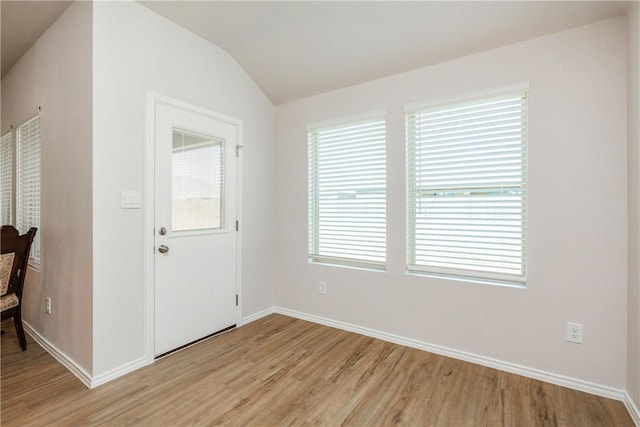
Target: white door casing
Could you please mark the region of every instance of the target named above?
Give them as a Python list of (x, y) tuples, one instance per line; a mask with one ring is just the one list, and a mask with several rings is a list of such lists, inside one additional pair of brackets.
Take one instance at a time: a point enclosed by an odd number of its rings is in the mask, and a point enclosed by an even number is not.
[(147, 225), (151, 225), (153, 255), (145, 257), (153, 264), (146, 267), (147, 285), (147, 360), (152, 361), (154, 357), (238, 323), (237, 295), (239, 291), (237, 265), (239, 261), (238, 234), (236, 227), (238, 216), (237, 148), (241, 142), (241, 122), (185, 104), (150, 94), (149, 99), (149, 135), (147, 149), (153, 149), (152, 159), (147, 155), (148, 170), (146, 176), (148, 201), (154, 212), (146, 217)]

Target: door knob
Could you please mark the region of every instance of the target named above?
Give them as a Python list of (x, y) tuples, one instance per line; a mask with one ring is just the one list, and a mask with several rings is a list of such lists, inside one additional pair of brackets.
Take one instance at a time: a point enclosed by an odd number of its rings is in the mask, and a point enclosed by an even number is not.
[(158, 251), (161, 253), (166, 253), (170, 250), (169, 249), (166, 245), (161, 245), (158, 247)]

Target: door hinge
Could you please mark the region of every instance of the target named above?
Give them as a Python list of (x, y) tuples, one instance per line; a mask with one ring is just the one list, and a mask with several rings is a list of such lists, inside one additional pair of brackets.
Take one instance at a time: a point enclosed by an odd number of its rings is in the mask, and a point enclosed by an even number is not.
[(236, 146), (236, 157), (239, 157), (240, 150), (245, 146), (238, 144)]
[(236, 224), (235, 225), (236, 231), (239, 231), (239, 220), (236, 220)]
[(237, 293), (235, 297), (236, 301), (236, 306), (238, 306), (239, 302), (239, 297)]

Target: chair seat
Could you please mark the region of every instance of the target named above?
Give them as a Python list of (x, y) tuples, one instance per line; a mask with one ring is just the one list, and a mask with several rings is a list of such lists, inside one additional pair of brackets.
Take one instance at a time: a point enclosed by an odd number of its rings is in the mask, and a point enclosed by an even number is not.
[(19, 303), (19, 299), (15, 293), (10, 294), (6, 295), (0, 297), (0, 311), (4, 311), (13, 307), (17, 306)]
[(1, 242), (0, 249), (0, 288), (0, 316), (2, 321), (13, 318), (19, 344), (24, 352), (27, 344), (22, 321), (22, 315), (23, 289), (28, 267), (29, 254), (37, 229), (32, 227), (25, 234), (20, 235), (18, 230), (11, 225), (1, 225), (0, 230), (0, 238)]

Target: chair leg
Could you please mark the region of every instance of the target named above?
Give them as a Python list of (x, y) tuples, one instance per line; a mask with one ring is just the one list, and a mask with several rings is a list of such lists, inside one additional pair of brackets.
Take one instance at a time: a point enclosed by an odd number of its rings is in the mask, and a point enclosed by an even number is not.
[(14, 317), (13, 316), (16, 331), (20, 346), (24, 352), (26, 349), (26, 344), (27, 346), (25, 334), (22, 323), (21, 317), (21, 313), (19, 310)]

